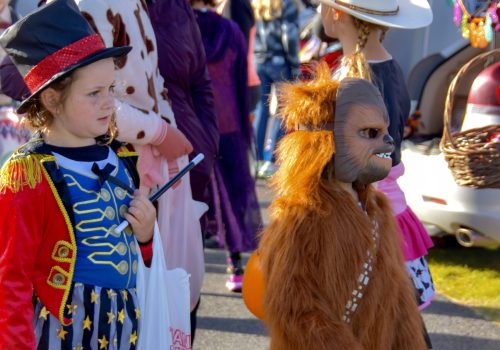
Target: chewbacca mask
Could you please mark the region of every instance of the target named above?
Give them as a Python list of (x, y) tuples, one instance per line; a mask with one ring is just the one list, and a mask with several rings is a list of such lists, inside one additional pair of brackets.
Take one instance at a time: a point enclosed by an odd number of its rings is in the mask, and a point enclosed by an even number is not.
[(381, 179), (388, 174), (391, 166), (390, 154), (393, 149), (393, 143), (387, 132), (387, 113), (378, 90), (366, 80), (349, 79), (339, 82), (331, 80), (328, 68), (320, 65), (314, 81), (283, 85), (280, 99), (285, 126), (290, 132), (283, 138), (278, 148), (279, 169), (272, 182), (276, 195), (271, 208), (271, 223), (262, 235), (258, 250), (264, 285), (263, 309), (265, 322), (269, 330), (272, 350), (369, 350), (400, 350), (425, 349), (422, 322), (400, 250), (396, 228), (390, 206), (384, 196), (372, 188), (368, 183)]
[(382, 98), (377, 88), (366, 80), (348, 78), (343, 80), (338, 88), (334, 127), (335, 143), (335, 178), (339, 181), (346, 183), (358, 182), (364, 185), (381, 180), (387, 176), (391, 168), (391, 154), (394, 149), (394, 142), (388, 131), (388, 115)]

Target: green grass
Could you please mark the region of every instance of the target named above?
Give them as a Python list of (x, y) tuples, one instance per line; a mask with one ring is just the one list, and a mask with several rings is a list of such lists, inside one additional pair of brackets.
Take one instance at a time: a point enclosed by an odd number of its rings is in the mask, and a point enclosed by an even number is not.
[(442, 294), (459, 303), (472, 307), (480, 314), (500, 325), (500, 249), (472, 248), (455, 247), (444, 248), (434, 248), (430, 250), (428, 260), (435, 286), (437, 291)]

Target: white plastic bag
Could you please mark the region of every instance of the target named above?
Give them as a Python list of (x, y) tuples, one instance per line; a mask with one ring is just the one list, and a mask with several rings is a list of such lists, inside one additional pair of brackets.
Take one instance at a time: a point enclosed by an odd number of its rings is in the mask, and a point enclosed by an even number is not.
[(185, 270), (178, 268), (167, 271), (161, 238), (157, 224), (155, 223), (153, 242), (153, 255), (150, 269), (146, 267), (141, 256), (139, 257), (137, 277), (137, 294), (141, 315), (139, 319), (139, 336), (137, 350), (184, 350), (191, 349), (190, 320), (190, 306), (189, 275)]
[[(181, 268), (188, 272), (190, 276), (191, 311), (196, 305), (200, 296), (205, 270), (202, 236), (199, 219), (208, 208), (206, 204), (192, 199), (190, 184), (189, 174), (183, 177), (180, 185), (174, 189), (170, 189), (160, 197), (158, 211), (163, 215), (158, 215), (158, 223), (162, 234), (163, 248), (165, 253), (167, 266), (168, 269)], [(182, 156), (177, 161), (180, 170), (189, 163), (188, 156)], [(166, 160), (162, 160), (162, 169), (164, 178), (168, 178), (168, 167)]]

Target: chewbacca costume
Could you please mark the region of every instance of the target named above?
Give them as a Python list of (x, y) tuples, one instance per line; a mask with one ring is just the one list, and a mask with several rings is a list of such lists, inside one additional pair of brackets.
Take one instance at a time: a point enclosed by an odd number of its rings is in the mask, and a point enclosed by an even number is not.
[[(282, 141), (278, 149), (278, 158), (281, 165), (272, 182), (277, 196), (272, 205), (271, 223), (264, 232), (258, 249), (265, 282), (264, 311), (271, 338), (271, 350), (298, 350), (315, 349), (354, 350), (358, 349), (399, 350), (426, 349), (423, 333), (423, 324), (400, 250), (396, 226), (387, 198), (368, 184), (386, 176), (390, 168), (390, 160), (384, 160), (391, 151), (371, 151), (359, 171), (349, 166), (356, 157), (348, 153), (363, 150), (365, 146), (356, 144), (356, 134), (343, 137), (350, 123), (356, 123), (357, 130), (377, 130), (384, 133), (373, 138), (359, 138), (363, 143), (391, 139), (387, 132), (387, 114), (378, 90), (369, 82), (358, 79), (345, 79), (341, 83), (331, 80), (328, 68), (320, 66), (315, 81), (285, 85), (280, 96), (285, 125), (290, 132)], [(378, 108), (380, 112), (377, 122), (383, 121), (383, 129), (376, 128), (367, 122)], [(352, 183), (353, 192), (349, 193), (341, 183)], [(346, 101), (341, 108), (340, 92), (343, 88)], [(350, 117), (339, 120), (347, 112)], [(381, 176), (380, 163), (385, 167)], [(343, 87), (346, 81), (351, 86)], [(379, 172), (373, 177), (374, 169)]]

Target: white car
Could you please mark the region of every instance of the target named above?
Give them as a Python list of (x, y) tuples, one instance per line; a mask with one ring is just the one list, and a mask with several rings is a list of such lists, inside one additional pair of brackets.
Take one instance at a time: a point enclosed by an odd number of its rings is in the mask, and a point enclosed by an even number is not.
[(428, 142), (416, 144), (410, 141), (405, 141), (403, 148), (403, 158), (406, 169), (405, 175), (398, 181), (404, 192), (408, 203), (426, 227), (430, 235), (455, 235), (460, 244), (467, 247), (478, 246), (500, 246), (500, 189), (479, 189), (456, 185), (448, 165), (438, 147), (439, 138)]
[[(447, 57), (432, 57), (425, 59), (415, 67), (408, 82), (411, 91), (412, 75), (420, 77), (416, 81), (424, 81), (417, 104), (421, 115), (420, 123), (417, 129), (419, 135), (403, 142), (402, 158), (406, 169), (405, 175), (398, 182), (405, 193), (407, 201), (410, 206), (425, 225), (430, 235), (455, 235), (458, 242), (465, 247), (480, 246), (500, 246), (500, 188), (487, 188), (481, 189), (457, 185), (439, 146), (442, 131), (444, 102), (447, 92), (446, 85), (462, 65), (480, 52), (469, 46)], [(461, 79), (462, 83), (456, 93), (452, 121), (452, 130), (464, 130), (476, 127), (500, 124), (500, 62), (497, 62), (478, 76), (480, 67), (468, 73)], [(490, 104), (476, 104), (470, 96), (485, 98), (489, 96)], [(489, 79), (489, 85), (478, 94), (476, 90)], [(494, 77), (485, 78), (486, 71), (494, 71)], [(474, 85), (469, 96), (469, 90), (474, 80)], [(422, 70), (427, 71), (427, 75), (422, 74)]]

